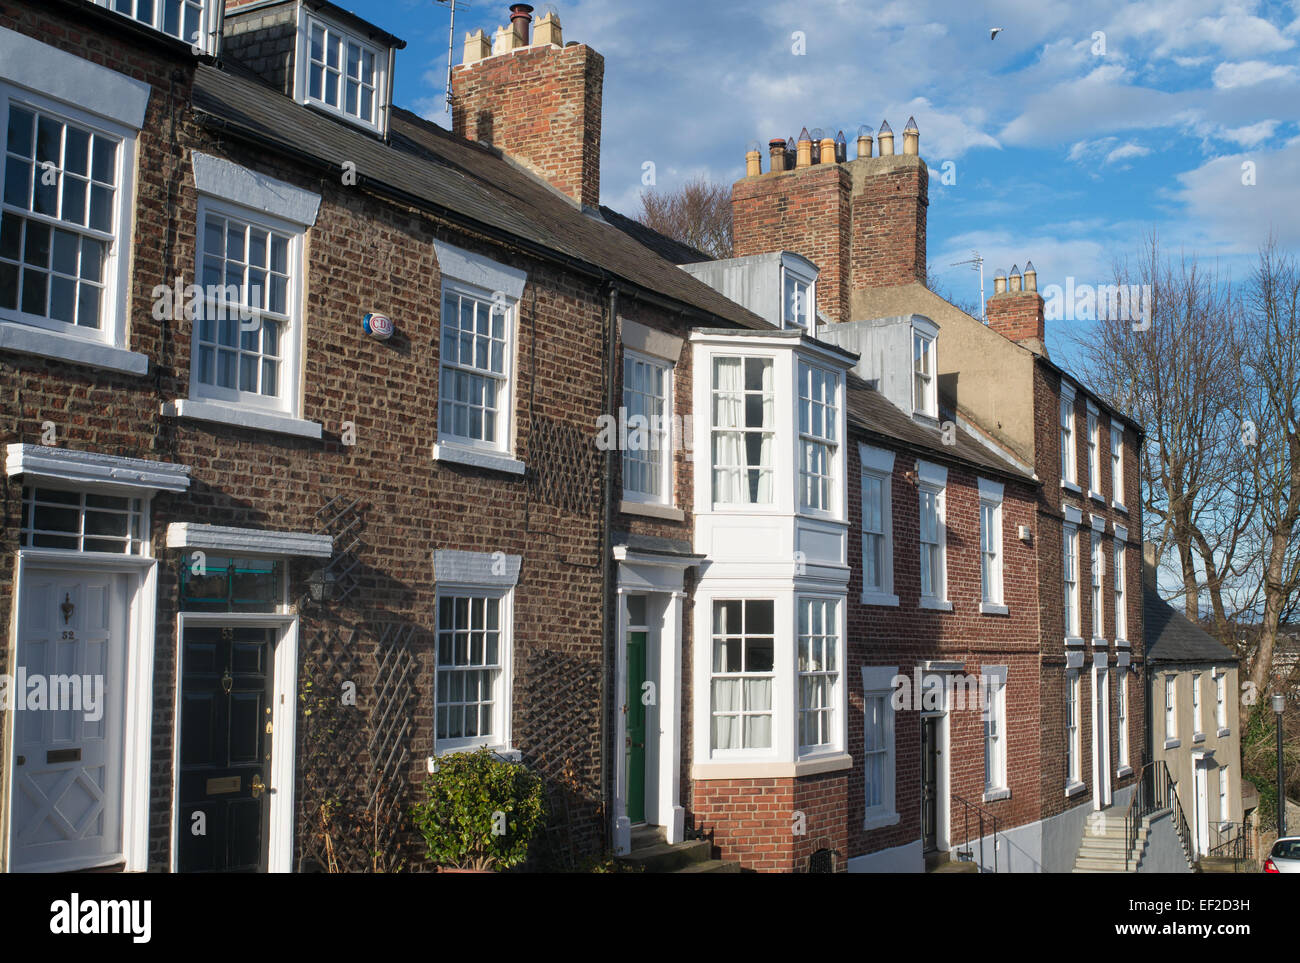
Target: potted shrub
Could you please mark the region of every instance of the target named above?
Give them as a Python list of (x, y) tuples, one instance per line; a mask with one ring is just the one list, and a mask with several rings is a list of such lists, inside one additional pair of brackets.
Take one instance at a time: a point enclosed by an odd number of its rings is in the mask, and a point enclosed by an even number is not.
[(428, 858), (445, 871), (489, 872), (507, 870), (525, 862), (530, 844), (546, 818), (546, 798), (542, 779), (523, 765), (500, 758), (485, 748), (469, 753), (456, 753), (438, 757), (437, 769), (425, 783), (425, 800), (412, 808), (413, 822), (426, 841)]

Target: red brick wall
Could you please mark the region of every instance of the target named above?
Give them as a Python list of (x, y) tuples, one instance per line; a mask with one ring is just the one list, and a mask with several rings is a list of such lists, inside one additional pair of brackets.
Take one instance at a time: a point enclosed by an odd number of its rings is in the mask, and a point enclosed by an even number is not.
[(583, 44), (559, 48), (546, 44), (523, 48), (453, 69), (453, 133), (496, 147), (542, 176), (556, 188), (586, 206), (598, 206), (600, 195), (600, 154), (604, 60), (600, 54)]
[(829, 849), (838, 853), (837, 868), (843, 870), (847, 843), (847, 775), (841, 772), (809, 777), (717, 779), (695, 781), (693, 808), (698, 828), (711, 835), (722, 860), (738, 861), (746, 869), (761, 872), (807, 872), (809, 857), (818, 850)]
[(851, 277), (851, 290), (856, 291), (916, 282), (926, 283), (928, 187), (928, 167), (919, 157), (906, 159), (899, 155), (866, 162), (875, 165), (898, 164), (860, 178), (860, 188), (855, 184), (852, 213), (853, 221)]
[(1036, 292), (1007, 292), (990, 297), (986, 303), (988, 327), (1012, 341), (1034, 338), (1045, 341), (1044, 301), (1041, 296)]

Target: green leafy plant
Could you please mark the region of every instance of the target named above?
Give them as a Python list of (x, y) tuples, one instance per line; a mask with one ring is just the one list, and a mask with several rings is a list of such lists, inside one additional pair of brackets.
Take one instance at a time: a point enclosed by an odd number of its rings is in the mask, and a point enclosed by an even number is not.
[(544, 824), (547, 808), (543, 780), (524, 765), (504, 760), (485, 748), (471, 753), (457, 753), (439, 757), (437, 769), (425, 783), (425, 800), (412, 808), (413, 824), (426, 840), (429, 859), (438, 865), (451, 868), (498, 871), (518, 866), (526, 860), (530, 843)]

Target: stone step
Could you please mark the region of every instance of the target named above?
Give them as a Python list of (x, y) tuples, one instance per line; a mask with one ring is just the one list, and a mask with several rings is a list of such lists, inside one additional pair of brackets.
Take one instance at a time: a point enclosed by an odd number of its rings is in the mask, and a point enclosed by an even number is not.
[(1118, 859), (1102, 858), (1079, 856), (1076, 860), (1074, 872), (1117, 872), (1122, 873), (1126, 871), (1125, 863), (1122, 857)]
[(649, 834), (639, 835), (634, 833), (632, 849), (628, 854), (618, 857), (618, 862), (634, 870), (649, 873), (662, 873), (673, 872), (691, 864), (707, 862), (712, 859), (712, 845), (706, 840), (693, 840), (671, 845), (663, 841), (662, 834)]
[(678, 873), (738, 873), (742, 871), (740, 862), (711, 859), (706, 861), (690, 863), (672, 872)]
[(950, 860), (938, 864), (927, 872), (938, 874), (941, 873), (979, 873), (979, 864), (973, 861), (959, 860)]

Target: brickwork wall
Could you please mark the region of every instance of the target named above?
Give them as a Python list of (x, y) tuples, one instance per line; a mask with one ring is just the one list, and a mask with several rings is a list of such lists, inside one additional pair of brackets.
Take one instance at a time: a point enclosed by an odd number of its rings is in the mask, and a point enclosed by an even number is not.
[[(928, 167), (917, 157), (905, 162), (901, 157), (897, 161), (900, 165), (855, 179), (852, 213), (852, 251), (850, 287), (853, 291), (926, 281), (928, 194)], [(894, 158), (887, 157), (866, 162), (879, 166), (884, 162), (894, 162)]]

